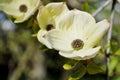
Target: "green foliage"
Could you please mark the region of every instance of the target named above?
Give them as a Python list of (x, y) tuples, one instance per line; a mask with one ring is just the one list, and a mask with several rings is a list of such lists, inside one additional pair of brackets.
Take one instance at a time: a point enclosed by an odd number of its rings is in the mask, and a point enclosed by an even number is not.
[(90, 12), (90, 8), (88, 3), (89, 2), (85, 1), (82, 6), (82, 10), (88, 12)]
[(118, 49), (117, 45), (118, 47), (118, 42), (114, 40), (111, 40), (110, 45), (111, 49), (111, 53), (117, 52), (115, 51)]
[(94, 63), (91, 63), (87, 65), (87, 72), (90, 74), (96, 74), (102, 72), (103, 72), (103, 71), (100, 66)]
[(116, 56), (120, 56), (120, 49), (118, 49), (115, 53)]
[(70, 76), (68, 80), (78, 80), (84, 76), (86, 72), (86, 67), (81, 65), (78, 70), (74, 71)]
[(116, 49), (118, 50), (111, 56), (110, 63), (110, 72), (109, 72), (112, 77), (114, 74), (119, 75), (120, 73), (120, 68), (119, 70), (120, 62), (120, 49)]
[(76, 68), (76, 66), (79, 62), (80, 61), (70, 60), (69, 62), (64, 64), (63, 67), (65, 70), (70, 70), (74, 68), (75, 66)]
[(112, 75), (113, 75), (113, 70), (114, 72), (116, 65), (117, 67), (118, 61), (118, 59), (117, 58), (112, 56), (110, 60), (110, 70), (109, 74)]

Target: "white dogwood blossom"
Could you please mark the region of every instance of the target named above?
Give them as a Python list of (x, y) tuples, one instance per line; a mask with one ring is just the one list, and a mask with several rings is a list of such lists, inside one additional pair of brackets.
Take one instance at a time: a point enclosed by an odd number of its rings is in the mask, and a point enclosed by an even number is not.
[(15, 22), (14, 20), (15, 23), (20, 23), (26, 21), (29, 17), (35, 13), (35, 10), (36, 12), (38, 8), (40, 3), (40, 0), (0, 0), (0, 10), (2, 10), (7, 14), (15, 18)]
[(62, 2), (57, 2), (55, 3), (50, 3), (45, 6), (42, 6), (39, 10), (38, 16), (37, 17), (38, 23), (40, 27), (40, 29), (37, 35), (39, 41), (45, 45), (49, 48), (52, 48), (51, 44), (50, 44), (46, 38), (47, 31), (48, 32), (51, 30), (56, 28), (56, 23), (61, 15), (62, 15), (68, 11), (69, 11), (66, 5), (66, 3)]
[(60, 29), (55, 29), (48, 32), (46, 36), (46, 38), (50, 43), (54, 49), (59, 50), (59, 54), (67, 58), (70, 58), (78, 60), (83, 60), (91, 58), (93, 58), (97, 53), (100, 49), (101, 48), (98, 44), (105, 34), (109, 28), (109, 24), (107, 20), (99, 21), (101, 22), (96, 23), (95, 19), (88, 13), (81, 11), (75, 9), (75, 10), (68, 11), (66, 14), (62, 15), (62, 16), (59, 20), (56, 26), (57, 27)]

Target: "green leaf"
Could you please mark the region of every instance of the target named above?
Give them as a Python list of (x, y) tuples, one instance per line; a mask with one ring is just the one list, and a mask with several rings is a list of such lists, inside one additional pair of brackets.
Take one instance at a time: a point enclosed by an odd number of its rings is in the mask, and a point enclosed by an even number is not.
[(105, 52), (107, 48), (110, 48), (111, 44), (110, 45), (110, 41), (106, 43), (105, 41), (103, 42), (104, 46), (102, 49), (103, 52)]
[(79, 62), (75, 60), (72, 60), (67, 63), (63, 65), (63, 67), (65, 70), (69, 70), (74, 68)]
[(118, 59), (117, 58), (112, 56), (110, 62), (110, 66), (109, 71), (110, 69), (110, 73), (111, 75), (114, 69), (115, 69), (117, 64), (118, 64)]
[(45, 45), (41, 44), (39, 48), (40, 50), (45, 51), (49, 49), (45, 46)]
[(34, 20), (34, 23), (32, 27), (33, 32), (36, 33), (40, 30), (40, 28), (36, 20)]
[(112, 53), (113, 53), (118, 49), (117, 45), (118, 47), (118, 42), (117, 42), (113, 40), (110, 42), (111, 52)]
[(78, 80), (84, 76), (86, 72), (86, 67), (84, 66), (80, 66), (80, 68), (76, 70), (76, 71), (71, 74), (68, 80)]
[(110, 80), (120, 80), (120, 76), (118, 75), (116, 76), (115, 76)]
[(91, 63), (87, 65), (87, 72), (90, 74), (96, 74), (102, 72), (103, 72), (103, 71), (100, 66), (95, 64), (96, 63)]
[(118, 49), (115, 53), (115, 55), (120, 56), (120, 49)]
[(90, 12), (89, 7), (88, 1), (87, 3), (86, 0), (82, 6), (82, 10), (88, 12)]
[(119, 62), (116, 66), (115, 74), (118, 75), (120, 75), (120, 64)]

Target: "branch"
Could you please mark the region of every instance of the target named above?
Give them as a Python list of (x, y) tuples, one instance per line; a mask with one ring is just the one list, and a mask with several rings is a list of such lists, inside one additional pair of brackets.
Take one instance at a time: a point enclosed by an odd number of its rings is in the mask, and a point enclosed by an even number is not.
[(109, 6), (109, 3), (113, 0), (108, 0), (102, 5), (92, 14), (93, 16), (94, 17), (100, 13), (108, 4)]
[[(112, 30), (114, 17), (114, 10), (113, 10), (110, 17), (110, 28), (107, 34), (107, 43), (110, 44), (110, 42), (112, 34)], [(112, 48), (108, 47), (106, 51), (106, 80), (109, 80), (109, 67), (110, 55), (110, 49)]]

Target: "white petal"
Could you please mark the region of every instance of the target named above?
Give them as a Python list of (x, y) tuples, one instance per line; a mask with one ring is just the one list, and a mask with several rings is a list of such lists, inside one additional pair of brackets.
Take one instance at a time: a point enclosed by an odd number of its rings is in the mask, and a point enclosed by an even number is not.
[(52, 15), (48, 13), (50, 12), (46, 9), (47, 8), (42, 6), (39, 10), (39, 12), (37, 16), (38, 23), (40, 28), (46, 30), (47, 25), (50, 24), (54, 25), (56, 28), (55, 24), (55, 21), (53, 17), (54, 16), (50, 16)]
[(64, 30), (68, 30), (73, 24), (74, 19), (74, 15), (73, 11), (69, 11), (67, 12), (65, 13), (67, 14), (63, 14), (60, 18), (57, 23), (57, 26), (59, 26), (59, 29)]
[(28, 7), (28, 11), (24, 14), (23, 18), (19, 18), (19, 17), (13, 22), (18, 23), (26, 21), (31, 15), (35, 15), (34, 14), (37, 10), (40, 4), (40, 0), (35, 0), (33, 1), (29, 1), (30, 3), (29, 2), (30, 5)]
[(100, 49), (100, 47), (95, 47), (97, 48), (84, 49), (82, 49), (78, 51), (73, 51), (69, 52), (61, 51), (58, 53), (62, 56), (64, 56), (64, 57), (73, 59), (78, 60), (84, 60), (89, 59), (95, 57), (97, 53)]
[(57, 50), (65, 51), (69, 51), (73, 50), (71, 45), (72, 37), (72, 36), (67, 33), (66, 32), (54, 29), (54, 30), (49, 31), (47, 35), (47, 37), (49, 41), (52, 45), (52, 47), (56, 49)]
[(47, 31), (43, 30), (40, 30), (37, 35), (38, 40), (43, 44), (47, 46), (48, 48), (52, 49), (52, 47), (50, 43), (49, 42), (46, 37)]
[(104, 20), (99, 22), (95, 25), (96, 27), (96, 29), (91, 30), (93, 31), (92, 34), (87, 37), (88, 38), (86, 42), (86, 45), (84, 46), (88, 47), (92, 47), (96, 46), (103, 37), (108, 30), (109, 28), (109, 24), (107, 20)]
[(49, 12), (49, 14), (52, 14), (50, 15), (56, 17), (62, 14), (67, 12), (68, 11), (70, 10), (68, 9), (65, 2), (55, 2), (57, 3), (53, 2), (55, 3), (48, 3), (50, 4), (46, 5), (46, 8)]
[(66, 14), (62, 15), (60, 19), (58, 24), (60, 25), (60, 28), (62, 28), (66, 27), (66, 25), (71, 28), (76, 28), (76, 30), (80, 30), (78, 31), (86, 29), (88, 27), (92, 25), (90, 24), (95, 24), (95, 19), (91, 16), (93, 15), (88, 14), (90, 13), (85, 12), (75, 9), (74, 10), (68, 11)]
[[(4, 11), (6, 14), (10, 15), (15, 18), (15, 23), (18, 23), (23, 22), (29, 18), (30, 16), (34, 14), (38, 7), (40, 3), (40, 0), (33, 0), (35, 1), (31, 0), (23, 0), (25, 1), (17, 0), (3, 0), (5, 1), (1, 0), (0, 1), (0, 9)], [(19, 9), (21, 5), (26, 5), (27, 7), (27, 12), (21, 12)]]
[[(14, 16), (14, 17), (17, 17), (23, 15), (23, 13), (20, 13), (19, 9), (20, 3), (22, 3), (22, 2), (20, 2), (18, 3), (18, 1), (15, 1), (15, 0), (9, 0), (9, 1), (8, 0), (4, 0), (4, 1), (3, 0), (0, 0), (0, 9), (3, 10), (6, 14)], [(2, 1), (2, 2), (1, 2)]]
[(55, 21), (58, 21), (56, 19), (58, 18), (64, 13), (68, 11), (68, 9), (65, 3), (61, 2), (56, 2), (58, 3), (50, 3), (43, 7), (39, 9), (39, 12), (37, 18), (40, 28), (41, 28), (45, 29), (48, 24), (53, 24), (56, 28)]
[(84, 38), (85, 34), (84, 34), (86, 30), (88, 30), (91, 26), (95, 24), (95, 19), (88, 13), (81, 11), (80, 11), (76, 9), (74, 10), (68, 11), (67, 13), (61, 16), (58, 22), (57, 27), (58, 25), (60, 29), (65, 31), (66, 30), (72, 31), (72, 32), (76, 34), (74, 35), (76, 35), (80, 38)]

